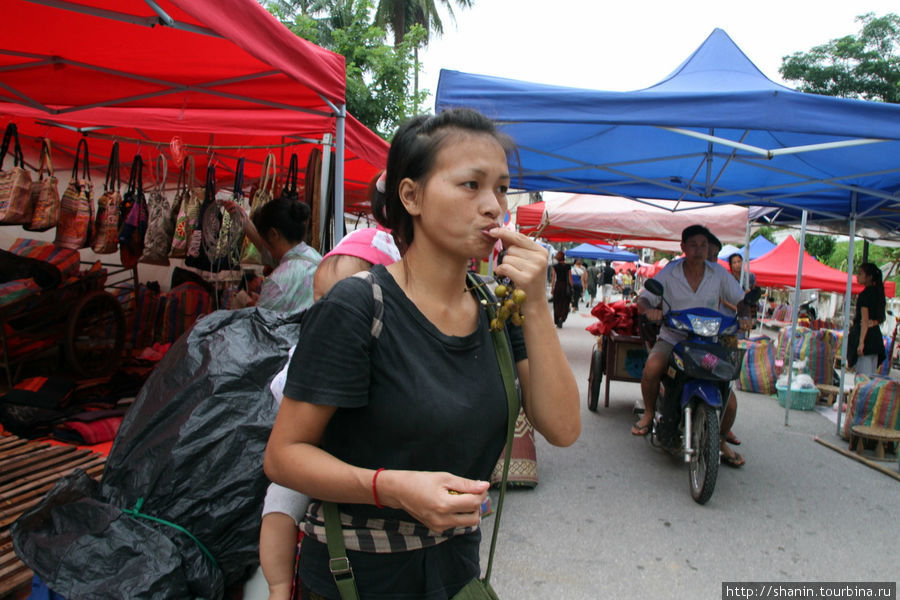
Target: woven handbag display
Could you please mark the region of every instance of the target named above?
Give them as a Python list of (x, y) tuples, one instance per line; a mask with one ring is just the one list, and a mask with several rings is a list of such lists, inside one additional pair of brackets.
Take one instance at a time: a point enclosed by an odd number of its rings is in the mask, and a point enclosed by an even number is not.
[(170, 252), (170, 256), (174, 258), (184, 258), (187, 254), (188, 245), (193, 232), (199, 225), (200, 210), (204, 194), (204, 188), (195, 186), (195, 166), (193, 156), (189, 156), (184, 159), (176, 190), (176, 195), (173, 201), (173, 210), (176, 211), (175, 224)]
[(149, 218), (147, 205), (143, 190), (143, 181), (142, 177), (143, 161), (140, 155), (136, 155), (132, 164), (128, 190), (123, 197), (122, 207), (129, 205), (128, 213), (118, 235), (121, 265), (129, 269), (135, 266), (143, 252), (144, 246), (144, 238), (148, 225)]
[[(216, 199), (216, 179), (215, 166), (211, 163), (208, 167), (204, 200), (200, 213), (200, 226), (193, 231), (184, 265), (204, 271), (216, 273), (220, 271), (239, 268), (240, 248), (243, 234), (240, 221), (232, 220), (220, 201)], [(238, 171), (242, 173), (242, 162), (239, 160)], [(236, 175), (236, 189), (240, 178)]]
[(118, 142), (114, 142), (111, 151), (104, 187), (104, 192), (97, 201), (97, 211), (91, 247), (96, 254), (108, 254), (115, 253), (118, 249), (118, 238), (119, 228), (118, 223), (120, 206), (122, 202), (119, 153), (119, 147)]
[[(269, 153), (265, 158), (258, 186), (250, 201), (250, 215), (251, 219), (263, 206), (273, 199), (277, 167), (274, 153)], [(262, 264), (262, 260), (260, 252), (248, 238), (245, 238), (241, 256), (241, 262), (249, 264)]]
[[(32, 217), (30, 224), (24, 226), (24, 229), (31, 231), (45, 231), (58, 225), (60, 206), (60, 197), (58, 189), (58, 181), (54, 174), (51, 153), (50, 139), (44, 138), (42, 144), (38, 180), (32, 182), (31, 189)], [(47, 176), (43, 177), (45, 166), (47, 170)]]
[[(16, 123), (9, 122), (5, 131), (0, 152), (0, 223), (18, 225), (30, 224), (32, 217), (31, 186), (31, 176), (24, 168), (24, 160), (18, 136)], [(3, 163), (11, 143), (13, 144), (12, 152), (13, 162), (12, 168), (8, 170), (3, 170)]]
[[(93, 187), (90, 179), (89, 158), (86, 139), (81, 138), (77, 146), (72, 176), (60, 202), (60, 212), (56, 234), (55, 244), (59, 246), (74, 249), (86, 248), (91, 240), (91, 230), (93, 215), (92, 193)], [(79, 166), (83, 172), (79, 174)]]
[(161, 153), (157, 158), (154, 172), (155, 184), (149, 196), (148, 202), (149, 222), (144, 239), (144, 250), (139, 262), (161, 265), (169, 265), (168, 253), (172, 242), (177, 214), (174, 214), (165, 195), (165, 184), (167, 177), (167, 165), (165, 157)]

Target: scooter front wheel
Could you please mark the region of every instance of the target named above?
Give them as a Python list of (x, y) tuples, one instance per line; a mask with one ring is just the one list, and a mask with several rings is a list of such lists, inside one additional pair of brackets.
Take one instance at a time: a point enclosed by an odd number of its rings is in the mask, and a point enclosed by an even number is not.
[(693, 450), (689, 466), (689, 481), (692, 498), (699, 504), (704, 504), (711, 498), (716, 482), (719, 463), (719, 425), (717, 412), (714, 408), (703, 402), (696, 402), (691, 418), (691, 446)]

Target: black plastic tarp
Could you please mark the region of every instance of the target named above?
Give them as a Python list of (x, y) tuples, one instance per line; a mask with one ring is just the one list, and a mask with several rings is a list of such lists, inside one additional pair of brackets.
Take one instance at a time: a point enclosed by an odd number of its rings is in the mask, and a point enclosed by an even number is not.
[(70, 600), (109, 598), (124, 599), (221, 598), (227, 586), (240, 580), (258, 564), (258, 537), (262, 503), (268, 483), (262, 469), (262, 456), (278, 408), (268, 385), (287, 360), (289, 348), (297, 342), (300, 318), (255, 308), (234, 311), (218, 311), (199, 320), (191, 330), (175, 342), (143, 386), (119, 430), (99, 485), (81, 471), (60, 480), (38, 505), (21, 516), (11, 528), (16, 553), (51, 589)]

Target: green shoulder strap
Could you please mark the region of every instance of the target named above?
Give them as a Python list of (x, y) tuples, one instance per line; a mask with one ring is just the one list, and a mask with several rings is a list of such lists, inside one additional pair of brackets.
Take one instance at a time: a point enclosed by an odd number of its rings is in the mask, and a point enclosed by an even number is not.
[[(505, 329), (491, 332), (496, 355), (507, 396), (508, 410), (508, 420), (505, 453), (499, 497), (495, 517), (488, 562), (483, 580), (489, 582), (495, 550), (501, 514), (507, 487), (508, 472), (511, 458), (515, 426), (519, 411), (519, 397), (511, 349), (511, 345)], [(485, 284), (478, 279), (470, 272), (467, 276), (470, 287), (476, 289), (476, 297), (480, 298), (488, 313), (489, 321), (493, 320), (496, 312), (495, 301), (485, 288)]]

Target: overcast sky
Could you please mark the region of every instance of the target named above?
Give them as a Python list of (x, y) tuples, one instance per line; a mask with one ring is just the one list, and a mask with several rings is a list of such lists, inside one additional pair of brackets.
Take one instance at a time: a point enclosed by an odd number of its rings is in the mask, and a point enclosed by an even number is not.
[[(444, 16), (445, 34), (435, 38), (420, 56), (424, 69), (419, 85), (435, 93), (441, 68), (551, 84), (615, 91), (640, 89), (656, 83), (675, 69), (717, 27), (722, 28), (768, 78), (783, 83), (778, 73), (783, 56), (802, 51), (844, 35), (857, 33), (860, 26), (854, 17), (869, 11), (881, 16), (889, 12), (900, 13), (899, 0), (756, 0), (741, 2), (729, 0), (551, 0), (473, 0), (473, 9), (454, 8), (456, 23)], [(433, 96), (425, 106), (433, 110)]]

